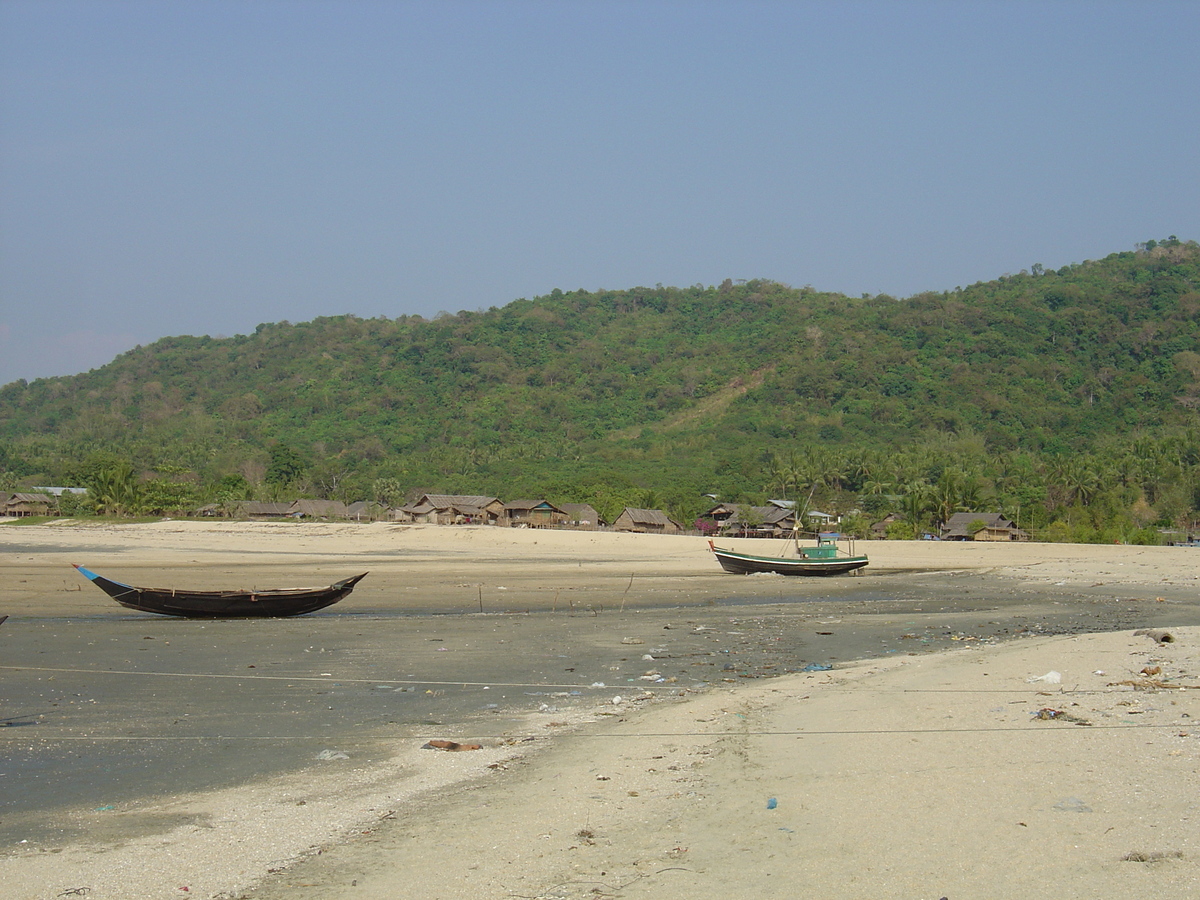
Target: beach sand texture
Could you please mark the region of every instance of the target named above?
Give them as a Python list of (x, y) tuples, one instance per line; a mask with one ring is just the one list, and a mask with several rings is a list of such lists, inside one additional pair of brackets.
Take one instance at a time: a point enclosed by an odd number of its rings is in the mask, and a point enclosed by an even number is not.
[[(1182, 897), (1200, 895), (1200, 626), (1170, 624), (1171, 611), (1195, 602), (1198, 559), (1190, 549), (1043, 545), (958, 545), (864, 542), (875, 572), (958, 572), (1006, 586), (1108, 590), (1149, 605), (1175, 639), (1164, 643), (1129, 629), (1107, 633), (964, 642), (954, 650), (839, 663), (834, 669), (694, 687), (631, 684), (591, 693), (572, 707), (531, 712), (480, 750), (457, 753), (425, 750), (409, 735), (381, 762), (342, 761), (233, 788), (147, 800), (163, 826), (151, 833), (2, 848), (0, 898), (168, 898), (743, 897), (1017, 898)], [(472, 595), (497, 604), (501, 585), (526, 608), (675, 602), (734, 582), (769, 603), (783, 578), (720, 576), (699, 538), (454, 528), (165, 522), (151, 525), (0, 527), (4, 571), (0, 615), (46, 615), (45, 597), (53, 596), (58, 616), (82, 615), (109, 600), (67, 588), (60, 566), (77, 561), (130, 581), (144, 572), (220, 580), (248, 564), (263, 578), (305, 562), (308, 572), (341, 575), (404, 565), (416, 570), (414, 591), (392, 599), (434, 611)], [(394, 601), (366, 590), (353, 596), (370, 606)]]

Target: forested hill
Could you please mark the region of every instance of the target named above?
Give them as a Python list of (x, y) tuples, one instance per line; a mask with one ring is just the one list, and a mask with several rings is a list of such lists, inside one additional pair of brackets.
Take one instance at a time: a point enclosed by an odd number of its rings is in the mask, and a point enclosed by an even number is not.
[(1047, 457), (1093, 452), (1114, 441), (1166, 434), (1195, 422), (1200, 390), (1200, 246), (1172, 239), (1053, 271), (1023, 272), (943, 293), (855, 298), (767, 281), (551, 294), (484, 311), (438, 316), (365, 319), (343, 316), (261, 325), (253, 334), (229, 338), (171, 337), (134, 350), (89, 373), (0, 387), (0, 466), (9, 478), (60, 483), (81, 479), (101, 463), (127, 459), (138, 472), (176, 472), (203, 486), (238, 474), (255, 486), (285, 449), (293, 476), (314, 492), (366, 495), (379, 478), (414, 487), (515, 496), (578, 493), (580, 484), (627, 484), (680, 496), (703, 492), (746, 497), (766, 490), (765, 462), (779, 455), (828, 451), (887, 454), (899, 447), (959, 440), (991, 455), (1021, 450)]

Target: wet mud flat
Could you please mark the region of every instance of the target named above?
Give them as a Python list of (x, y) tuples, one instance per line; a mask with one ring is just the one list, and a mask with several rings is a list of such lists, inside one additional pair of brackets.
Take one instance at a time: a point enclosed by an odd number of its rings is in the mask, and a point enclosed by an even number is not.
[[(296, 771), (318, 778), (343, 755), (359, 765), (388, 759), (396, 750), (439, 738), (485, 743), (521, 739), (528, 712), (592, 706), (619, 696), (663, 696), (890, 654), (918, 654), (1020, 637), (1200, 624), (1200, 603), (1191, 589), (1045, 585), (976, 572), (878, 572), (858, 577), (815, 579), (707, 574), (576, 573), (551, 563), (473, 580), (471, 570), (399, 573), (375, 558), (376, 577), (341, 604), (314, 615), (282, 620), (188, 620), (131, 613), (94, 591), (81, 591), (55, 567), (27, 567), (19, 584), (0, 589), (10, 619), (0, 630), (0, 847), (57, 846), (78, 839), (119, 840), (169, 826), (147, 801), (157, 797), (241, 785)], [(177, 577), (226, 584), (233, 572), (182, 568)], [(279, 569), (272, 563), (238, 577), (279, 582)]]

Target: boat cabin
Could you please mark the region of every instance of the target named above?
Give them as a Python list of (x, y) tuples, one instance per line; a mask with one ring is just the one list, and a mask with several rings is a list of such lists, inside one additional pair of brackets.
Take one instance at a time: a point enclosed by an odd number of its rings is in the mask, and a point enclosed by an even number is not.
[(801, 557), (807, 559), (819, 559), (834, 558), (838, 555), (837, 546), (838, 535), (834, 533), (820, 533), (817, 537), (817, 542), (815, 546), (800, 546), (798, 550)]

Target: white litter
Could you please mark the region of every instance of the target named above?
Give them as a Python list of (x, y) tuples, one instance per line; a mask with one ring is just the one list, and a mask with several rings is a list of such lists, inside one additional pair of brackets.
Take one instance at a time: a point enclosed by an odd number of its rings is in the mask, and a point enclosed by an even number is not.
[(1062, 678), (1061, 673), (1052, 670), (1041, 676), (1031, 677), (1027, 679), (1027, 683), (1036, 683), (1057, 684), (1061, 683)]

